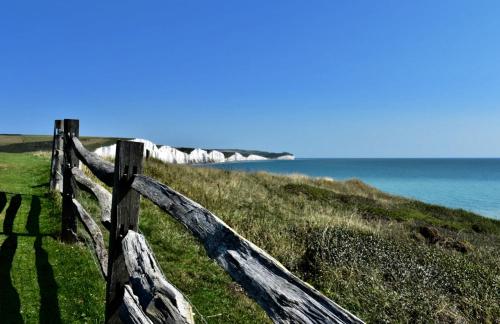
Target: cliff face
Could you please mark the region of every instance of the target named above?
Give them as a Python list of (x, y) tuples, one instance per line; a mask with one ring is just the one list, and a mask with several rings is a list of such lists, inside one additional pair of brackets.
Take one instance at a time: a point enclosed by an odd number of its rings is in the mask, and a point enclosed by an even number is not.
[[(251, 154), (246, 157), (237, 152), (226, 158), (224, 154), (217, 150), (212, 150), (208, 151), (197, 148), (188, 153), (169, 146), (163, 146), (159, 147), (151, 141), (143, 139), (133, 139), (132, 141), (140, 142), (144, 144), (144, 156), (157, 159), (165, 163), (186, 164), (218, 163), (240, 161), (251, 161), (266, 160), (269, 158), (255, 154)], [(101, 157), (114, 158), (116, 149), (116, 144), (97, 148), (94, 152)], [(285, 160), (293, 160), (295, 156), (287, 154), (285, 155), (276, 157), (276, 159)]]

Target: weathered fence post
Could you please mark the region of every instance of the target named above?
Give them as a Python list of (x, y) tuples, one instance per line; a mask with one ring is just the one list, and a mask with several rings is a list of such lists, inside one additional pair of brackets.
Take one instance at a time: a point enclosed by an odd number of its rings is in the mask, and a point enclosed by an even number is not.
[(77, 241), (77, 218), (73, 207), (72, 200), (74, 197), (74, 191), (71, 168), (79, 166), (79, 161), (73, 149), (71, 142), (71, 137), (79, 137), (79, 120), (73, 119), (64, 119), (64, 161), (63, 194), (62, 219), (62, 228), (61, 237), (62, 241), (70, 243)]
[(142, 174), (143, 143), (123, 141), (117, 141), (115, 160), (114, 183), (112, 200), (111, 219), (111, 228), (109, 238), (108, 272), (107, 281), (106, 304), (106, 323), (119, 323), (117, 311), (123, 300), (124, 286), (128, 281), (128, 273), (125, 266), (121, 242), (126, 235), (129, 229), (137, 232), (139, 209), (140, 195), (130, 187), (134, 174)]
[(62, 192), (63, 186), (63, 161), (64, 159), (62, 155), (64, 139), (63, 138), (63, 120), (55, 120), (54, 129), (53, 141), (52, 148), (51, 171), (50, 184), (50, 190)]

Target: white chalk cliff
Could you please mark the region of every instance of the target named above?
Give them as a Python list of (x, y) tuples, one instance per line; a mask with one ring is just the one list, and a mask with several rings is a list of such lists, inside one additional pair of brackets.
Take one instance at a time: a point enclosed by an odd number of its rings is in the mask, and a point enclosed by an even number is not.
[[(262, 156), (251, 154), (247, 157), (237, 152), (226, 159), (222, 152), (215, 150), (207, 151), (198, 148), (193, 150), (189, 154), (176, 149), (170, 146), (163, 146), (159, 147), (151, 141), (143, 139), (133, 139), (132, 141), (144, 143), (144, 156), (157, 159), (165, 163), (187, 164), (217, 163), (239, 161), (250, 161), (267, 160), (267, 158)], [(97, 148), (94, 152), (98, 155), (105, 158), (115, 158), (116, 144)], [(294, 155), (285, 155), (276, 158), (282, 160), (294, 160)]]

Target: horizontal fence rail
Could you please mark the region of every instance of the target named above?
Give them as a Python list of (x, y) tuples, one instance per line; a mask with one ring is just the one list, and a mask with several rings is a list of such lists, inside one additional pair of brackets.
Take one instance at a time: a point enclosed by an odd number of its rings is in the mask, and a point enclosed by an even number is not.
[(75, 198), (72, 201), (75, 208), (82, 223), (83, 223), (86, 230), (91, 236), (97, 259), (98, 259), (102, 274), (105, 279), (108, 271), (108, 252), (105, 246), (103, 236), (97, 224), (93, 219), (83, 207)]
[[(67, 205), (63, 210), (63, 234), (71, 233), (67, 242), (72, 242), (76, 234), (76, 217), (80, 220), (89, 235), (104, 278), (107, 284), (106, 323), (194, 323), (192, 307), (183, 295), (164, 276), (144, 237), (138, 231), (139, 199), (141, 195), (148, 199), (187, 228), (203, 245), (209, 257), (215, 260), (266, 312), (275, 323), (363, 323), (361, 320), (294, 275), (270, 255), (238, 234), (215, 215), (197, 203), (155, 179), (142, 175), (143, 143), (118, 141), (114, 165), (86, 149), (78, 138), (78, 120), (64, 120), (64, 164), (57, 160), (54, 153), (51, 167), (53, 171), (59, 162), (64, 168), (63, 200)], [(94, 195), (101, 209), (101, 222), (109, 232), (109, 251), (105, 246), (102, 233), (98, 225), (75, 197), (76, 186)], [(79, 160), (101, 181), (114, 189), (112, 194), (87, 176), (78, 167)], [(57, 142), (55, 138), (59, 131), (54, 134), (54, 146)]]
[(97, 200), (99, 204), (101, 211), (101, 222), (109, 231), (111, 223), (111, 211), (112, 195), (105, 188), (94, 182), (89, 178), (85, 175), (83, 171), (77, 168), (72, 168), (71, 172), (73, 176), (79, 187), (88, 192), (92, 194)]
[(222, 268), (262, 307), (275, 322), (284, 323), (316, 323), (320, 322), (339, 323), (360, 323), (358, 319), (347, 311), (292, 274), (276, 260), (249, 241), (240, 236), (216, 216), (202, 206), (163, 184), (151, 178), (137, 174), (133, 180), (132, 187), (182, 224), (198, 239), (202, 242), (209, 256), (217, 261)]
[(111, 163), (102, 159), (96, 154), (87, 150), (76, 136), (69, 139), (71, 145), (75, 152), (76, 156), (80, 159), (82, 163), (86, 165), (93, 174), (100, 180), (108, 186), (113, 187), (114, 183), (114, 165)]

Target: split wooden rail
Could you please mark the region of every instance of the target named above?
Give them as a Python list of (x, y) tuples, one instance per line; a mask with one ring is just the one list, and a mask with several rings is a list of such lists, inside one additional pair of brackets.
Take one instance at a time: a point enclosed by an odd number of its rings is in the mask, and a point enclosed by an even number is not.
[[(96, 256), (107, 285), (105, 318), (107, 323), (194, 323), (191, 305), (184, 297), (163, 275), (145, 239), (138, 231), (139, 202), (141, 196), (150, 200), (169, 215), (182, 224), (201, 242), (210, 257), (216, 261), (266, 312), (275, 323), (363, 323), (360, 319), (338, 305), (291, 273), (275, 259), (249, 241), (242, 237), (211, 212), (168, 186), (142, 174), (143, 144), (138, 142), (117, 141), (115, 163), (107, 162), (85, 148), (79, 140), (79, 120), (66, 119), (55, 123), (54, 144), (51, 172), (51, 188), (62, 191), (63, 203), (61, 239), (69, 243), (77, 241), (77, 218), (81, 221), (92, 240)], [(109, 232), (109, 252), (106, 248), (100, 227), (77, 200), (75, 194), (77, 187), (91, 193), (98, 201), (101, 211), (101, 223)], [(80, 161), (101, 181), (114, 189), (112, 194), (102, 186), (94, 182), (79, 169)], [(61, 169), (64, 176), (60, 180), (55, 170)], [(54, 152), (59, 152), (62, 145), (64, 153), (62, 158)]]

